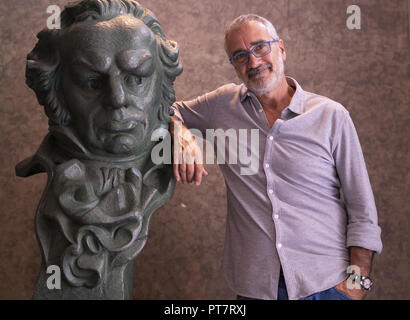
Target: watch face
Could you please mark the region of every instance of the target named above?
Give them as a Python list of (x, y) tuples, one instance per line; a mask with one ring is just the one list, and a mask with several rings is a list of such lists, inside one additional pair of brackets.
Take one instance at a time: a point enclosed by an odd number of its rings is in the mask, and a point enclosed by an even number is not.
[(368, 290), (370, 289), (372, 285), (372, 281), (368, 278), (364, 278), (366, 279), (363, 279), (363, 285), (364, 289)]

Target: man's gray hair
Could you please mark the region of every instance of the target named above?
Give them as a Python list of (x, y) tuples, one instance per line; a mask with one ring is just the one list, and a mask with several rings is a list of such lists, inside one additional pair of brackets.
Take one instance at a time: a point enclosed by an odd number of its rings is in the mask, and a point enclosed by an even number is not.
[(226, 28), (225, 35), (225, 50), (228, 55), (229, 55), (228, 49), (227, 46), (227, 39), (230, 33), (235, 30), (239, 29), (242, 26), (250, 22), (254, 21), (259, 22), (265, 25), (273, 39), (279, 39), (277, 32), (275, 28), (270, 21), (258, 15), (254, 14), (246, 14), (238, 17)]

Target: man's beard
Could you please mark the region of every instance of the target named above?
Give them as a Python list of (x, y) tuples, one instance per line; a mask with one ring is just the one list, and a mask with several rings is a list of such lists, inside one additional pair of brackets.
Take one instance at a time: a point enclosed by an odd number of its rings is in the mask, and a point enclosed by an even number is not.
[[(273, 91), (278, 87), (282, 79), (284, 72), (284, 63), (280, 54), (280, 52), (278, 49), (277, 59), (276, 63), (273, 67), (271, 63), (266, 63), (255, 68), (248, 70), (246, 76), (241, 79), (250, 91), (254, 92), (258, 96), (260, 96)], [(266, 72), (265, 70), (270, 73), (267, 79), (264, 79), (262, 72)]]

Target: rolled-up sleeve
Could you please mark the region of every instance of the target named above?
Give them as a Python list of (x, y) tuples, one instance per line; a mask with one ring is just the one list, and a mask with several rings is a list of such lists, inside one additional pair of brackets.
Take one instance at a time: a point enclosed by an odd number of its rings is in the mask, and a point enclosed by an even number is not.
[(343, 192), (344, 199), (348, 217), (347, 234), (347, 247), (355, 246), (364, 248), (380, 254), (382, 250), (381, 233), (381, 229), (378, 225), (377, 211), (371, 186), (358, 136), (350, 115), (346, 113), (341, 123), (338, 133), (334, 143), (334, 150), (333, 154), (337, 171)]

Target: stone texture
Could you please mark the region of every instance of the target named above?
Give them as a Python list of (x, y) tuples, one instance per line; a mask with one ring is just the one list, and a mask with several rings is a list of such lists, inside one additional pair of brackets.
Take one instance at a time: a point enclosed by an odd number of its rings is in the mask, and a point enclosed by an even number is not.
[[(273, 22), (284, 40), (287, 51), (287, 74), (297, 79), (305, 89), (327, 96), (344, 104), (351, 113), (361, 141), (378, 209), (384, 247), (382, 254), (375, 257), (373, 274), (376, 284), (368, 299), (410, 299), (408, 272), (410, 268), (410, 206), (407, 202), (410, 182), (409, 125), (409, 105), (410, 69), (407, 0), (359, 0), (354, 2), (362, 8), (362, 29), (349, 31), (346, 27), (346, 9), (350, 1), (320, 0), (235, 1), (141, 0), (141, 4), (155, 13), (168, 37), (177, 41), (180, 46), (180, 58), (185, 71), (176, 81), (177, 99), (189, 99), (229, 82), (238, 82), (235, 73), (227, 61), (223, 47), (223, 32), (226, 25), (238, 15), (253, 12), (264, 16)], [(0, 1), (0, 131), (0, 201), (2, 212), (0, 219), (0, 299), (31, 299), (40, 264), (40, 254), (34, 232), (34, 213), (46, 180), (44, 175), (23, 180), (14, 176), (14, 164), (35, 152), (47, 130), (46, 118), (33, 93), (24, 84), (25, 57), (35, 44), (35, 34), (45, 26), (47, 6), (53, 4), (63, 5), (65, 1), (56, 0)], [(210, 174), (201, 187), (178, 185), (173, 199), (152, 217), (150, 234), (147, 244), (135, 262), (134, 297), (138, 299), (230, 299), (236, 297), (219, 273), (224, 238), (226, 205), (224, 181), (216, 166), (206, 166)]]

